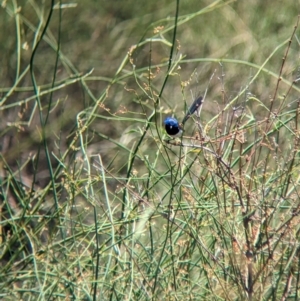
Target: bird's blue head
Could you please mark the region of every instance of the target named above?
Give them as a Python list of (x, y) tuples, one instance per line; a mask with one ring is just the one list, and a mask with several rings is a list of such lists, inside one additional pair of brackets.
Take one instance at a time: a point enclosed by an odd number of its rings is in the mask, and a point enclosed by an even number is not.
[(182, 133), (182, 128), (177, 119), (172, 117), (166, 117), (166, 119), (164, 121), (165, 129), (168, 135), (176, 137), (176, 136), (180, 136)]

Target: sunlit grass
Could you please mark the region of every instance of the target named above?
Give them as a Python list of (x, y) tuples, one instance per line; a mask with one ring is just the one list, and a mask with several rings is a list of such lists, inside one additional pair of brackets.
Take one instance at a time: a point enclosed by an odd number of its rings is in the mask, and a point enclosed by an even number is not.
[[(7, 64), (3, 63), (0, 110), (1, 114), (1, 212), (0, 231), (1, 283), (0, 296), (6, 300), (222, 300), (298, 300), (299, 288), (299, 60), (298, 20), (295, 11), (296, 4), (261, 3), (210, 1), (201, 3), (189, 1), (160, 3), (161, 9), (152, 2), (141, 4), (135, 1), (119, 7), (105, 3), (99, 8), (92, 2), (39, 4), (31, 2), (4, 1), (0, 15), (1, 24), (15, 33), (14, 37), (2, 37)], [(181, 138), (169, 139), (161, 123), (166, 116), (174, 115), (181, 120), (193, 97), (200, 94), (205, 96), (200, 115), (190, 117)]]

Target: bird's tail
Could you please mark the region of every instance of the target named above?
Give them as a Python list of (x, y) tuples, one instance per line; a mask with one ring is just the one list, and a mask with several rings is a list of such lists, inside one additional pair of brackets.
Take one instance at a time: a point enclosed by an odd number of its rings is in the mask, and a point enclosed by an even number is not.
[(198, 96), (200, 97), (196, 98), (190, 107), (188, 111), (183, 119), (182, 124), (184, 124), (190, 117), (193, 113), (197, 111), (198, 108), (202, 105), (203, 101), (203, 97), (202, 96)]

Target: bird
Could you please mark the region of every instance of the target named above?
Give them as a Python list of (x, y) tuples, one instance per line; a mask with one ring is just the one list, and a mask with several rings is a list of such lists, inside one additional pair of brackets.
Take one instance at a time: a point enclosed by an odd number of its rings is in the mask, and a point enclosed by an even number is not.
[(174, 137), (178, 137), (182, 135), (185, 122), (189, 119), (192, 114), (196, 112), (203, 102), (203, 96), (198, 96), (200, 97), (196, 98), (188, 110), (181, 123), (179, 123), (177, 119), (173, 117), (166, 117), (164, 121), (165, 129), (168, 135)]

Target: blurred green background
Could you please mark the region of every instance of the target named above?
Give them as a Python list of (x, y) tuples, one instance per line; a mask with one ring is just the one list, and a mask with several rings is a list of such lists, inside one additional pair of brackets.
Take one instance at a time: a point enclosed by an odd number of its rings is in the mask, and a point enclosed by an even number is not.
[[(155, 68), (151, 71), (158, 73), (151, 84), (159, 92), (164, 78), (172, 40), (175, 6), (175, 1), (81, 1), (65, 3), (63, 10), (55, 9), (48, 24), (45, 37), (37, 47), (33, 64), (33, 69), (38, 86), (51, 85), (55, 73), (55, 80), (64, 82), (73, 77), (92, 71), (85, 81), (88, 89), (79, 81), (56, 90), (52, 96), (55, 104), (48, 123), (54, 132), (48, 134), (53, 137), (58, 131), (66, 136), (72, 131), (76, 114), (88, 107), (103, 94), (131, 47), (138, 45), (132, 56), (137, 74), (145, 80), (149, 66), (165, 64), (158, 72)], [(290, 37), (297, 20), (299, 1), (216, 1), (196, 1), (186, 0), (180, 1), (179, 14), (179, 25), (177, 29), (177, 53), (175, 59), (181, 54), (185, 56), (186, 62), (180, 63), (181, 71), (169, 78), (159, 106), (165, 110), (169, 108), (175, 109), (177, 115), (182, 116), (185, 102), (190, 103), (192, 99), (191, 93), (203, 93), (208, 86), (209, 78), (215, 74), (209, 88), (208, 99), (205, 110), (209, 118), (215, 114), (215, 101), (220, 104), (222, 89), (226, 90), (226, 98), (230, 99), (236, 96), (250, 81), (257, 70), (245, 64), (247, 62), (260, 66), (277, 47)], [(37, 111), (33, 112), (34, 98), (26, 102), (26, 109), (16, 105), (32, 96), (32, 81), (28, 68), (33, 48), (43, 31), (51, 2), (19, 1), (2, 1), (0, 24), (2, 29), (0, 34), (1, 50), (1, 94), (9, 108), (2, 106), (1, 113), (2, 152), (6, 153), (8, 161), (26, 157), (39, 140), (36, 126), (38, 122)], [(133, 66), (126, 62), (118, 76), (117, 84), (112, 85), (103, 103), (112, 116), (124, 106), (128, 112), (124, 115), (130, 118), (140, 116), (140, 107), (135, 100), (148, 101), (148, 98), (136, 84), (136, 80), (133, 75)], [(119, 121), (99, 118), (92, 128), (115, 139), (120, 139), (125, 130), (142, 124), (133, 124), (133, 120)], [(276, 81), (274, 77), (263, 74), (249, 88), (251, 93), (267, 101)], [(299, 46), (296, 39), (292, 44), (290, 54), (283, 74), (288, 80), (298, 72), (299, 54)], [(270, 59), (265, 67), (272, 72), (278, 73), (285, 48), (283, 47)], [(94, 147), (94, 152), (100, 151), (107, 155), (111, 148), (105, 143)], [(181, 81), (188, 81), (195, 70), (197, 72), (182, 96)], [(230, 63), (223, 62), (223, 66), (213, 59), (241, 60), (244, 64)], [(59, 42), (61, 52), (55, 72), (56, 47)], [(46, 105), (49, 101), (49, 92), (41, 99)], [(155, 35), (154, 29), (160, 26), (165, 29)], [(66, 141), (61, 140), (61, 147), (65, 147)], [(100, 114), (109, 115), (104, 109)], [(6, 93), (16, 84), (11, 93)], [(20, 129), (18, 123), (26, 125)]]
[[(155, 75), (151, 84), (153, 89), (159, 91), (166, 73), (166, 63), (169, 57), (175, 11), (175, 1), (81, 1), (65, 3), (62, 10), (54, 9), (43, 40), (39, 43), (34, 56), (33, 69), (38, 87), (45, 90), (44, 85), (51, 85), (54, 74), (56, 83), (68, 83), (56, 90), (49, 97), (49, 91), (41, 98), (43, 104), (47, 105), (52, 96), (54, 109), (49, 116), (48, 124), (50, 144), (55, 140), (54, 136), (60, 133), (60, 148), (66, 149), (68, 141), (64, 138), (72, 132), (77, 114), (89, 107), (105, 92), (120, 66), (122, 67), (102, 104), (101, 116), (93, 125), (93, 130), (115, 139), (122, 139), (124, 133), (131, 129), (144, 126), (142, 122), (134, 122), (135, 118), (141, 118), (141, 107), (136, 101), (148, 101), (149, 109), (153, 109), (153, 98), (149, 103), (148, 97), (137, 84), (133, 72), (133, 65), (128, 62), (122, 63), (131, 47), (138, 45), (132, 55), (136, 73), (141, 78), (141, 82), (145, 83), (149, 66), (164, 64), (159, 70), (154, 67), (152, 71)], [(246, 63), (253, 63), (260, 67), (277, 46), (281, 44), (290, 37), (297, 20), (299, 9), (299, 1), (214, 1), (196, 1), (186, 0), (179, 3), (179, 25), (177, 29), (175, 59), (183, 55), (185, 60), (169, 79), (163, 93), (159, 108), (163, 109), (163, 115), (175, 112), (181, 119), (186, 103), (190, 103), (192, 98), (191, 94), (204, 93), (205, 89), (209, 90), (204, 114), (211, 118), (216, 112), (217, 104), (222, 105), (222, 89), (226, 92), (225, 99), (230, 100), (246, 87), (257, 70)], [(0, 23), (2, 30), (0, 34), (1, 54), (1, 94), (6, 100), (2, 102), (1, 115), (1, 139), (2, 151), (9, 162), (18, 160), (20, 164), (39, 143), (39, 134), (36, 126), (39, 122), (37, 111), (34, 111), (34, 100), (31, 76), (28, 68), (34, 45), (40, 37), (48, 15), (51, 2), (19, 1), (3, 1), (0, 13)], [(263, 72), (258, 79), (247, 88), (249, 92), (267, 101), (277, 79)], [(297, 74), (299, 61), (299, 43), (294, 39), (283, 75), (288, 80)], [(285, 49), (283, 46), (268, 62), (265, 68), (278, 74)], [(105, 157), (109, 155), (112, 146), (106, 141), (102, 144), (94, 144), (93, 153), (101, 152)], [(127, 120), (107, 119), (103, 116), (114, 116), (125, 107)], [(72, 78), (92, 71), (83, 84), (79, 79), (74, 83), (69, 82)], [(195, 73), (187, 87), (182, 91), (181, 82), (188, 81), (196, 69)], [(60, 52), (56, 71), (56, 48), (59, 42)], [(18, 106), (26, 99), (26, 107)], [(93, 142), (97, 143), (102, 139), (94, 137)], [(154, 33), (157, 27), (161, 27), (160, 33)], [(246, 97), (240, 97), (239, 103), (243, 103)], [(215, 74), (209, 86), (209, 78)], [(239, 64), (233, 60), (238, 60), (245, 63)], [(157, 121), (161, 127), (161, 119)], [(57, 148), (53, 143), (52, 149)], [(218, 62), (223, 60), (222, 66)]]

